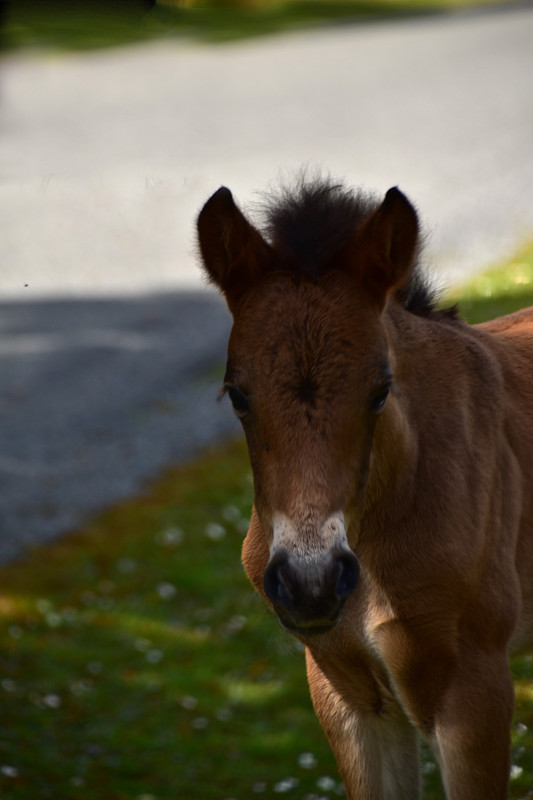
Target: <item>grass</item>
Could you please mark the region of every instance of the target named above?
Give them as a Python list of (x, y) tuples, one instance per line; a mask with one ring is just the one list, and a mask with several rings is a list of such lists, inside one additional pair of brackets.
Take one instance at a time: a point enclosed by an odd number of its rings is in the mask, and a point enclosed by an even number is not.
[[(301, 649), (280, 627), (253, 592), (240, 567), (240, 548), (252, 502), (252, 488), (244, 443), (237, 441), (162, 476), (146, 493), (95, 518), (81, 532), (29, 553), (25, 561), (0, 569), (0, 797), (4, 800), (178, 800), (245, 800), (275, 796), (311, 800), (344, 796), (333, 757), (312, 709), (307, 688)], [(457, 295), (470, 320), (520, 307), (533, 300), (533, 244), (504, 268), (477, 278)], [(516, 712), (513, 728), (513, 767), (510, 798), (533, 797), (533, 658), (515, 659)], [(425, 800), (443, 800), (437, 769), (424, 749)]]
[(496, 317), (533, 304), (533, 240), (524, 246), (504, 267), (497, 266), (475, 277), (454, 291), (450, 296), (451, 302), (459, 302), (462, 315), (473, 324)]
[(334, 763), (311, 709), (303, 672), (303, 655), (256, 599), (239, 565), (239, 549), (253, 497), (244, 446), (239, 441), (185, 468), (172, 471), (143, 497), (102, 515), (78, 535), (31, 554), (25, 562), (2, 570), (0, 686), (0, 783), (2, 800), (33, 797), (114, 799), (123, 798), (202, 798), (250, 798), (297, 782), (300, 795), (316, 792), (318, 782), (340, 786)]
[(186, 37), (211, 42), (222, 42), (296, 29), (317, 24), (360, 22), (371, 19), (392, 18), (488, 5), (502, 5), (512, 0), (160, 0), (152, 7), (150, 0), (93, 0), (89, 3), (77, 3), (73, 0), (9, 0), (1, 42), (4, 50), (11, 50), (22, 47), (34, 47), (73, 50), (95, 49), (164, 37)]

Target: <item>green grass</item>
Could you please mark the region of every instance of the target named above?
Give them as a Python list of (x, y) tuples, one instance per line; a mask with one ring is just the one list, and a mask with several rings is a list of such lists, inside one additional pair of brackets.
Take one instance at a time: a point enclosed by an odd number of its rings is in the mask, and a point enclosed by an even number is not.
[[(78, 533), (30, 553), (23, 562), (0, 569), (0, 799), (5, 800), (222, 800), (282, 796), (300, 800), (343, 796), (333, 756), (311, 708), (300, 646), (285, 633), (252, 590), (240, 566), (240, 549), (252, 502), (252, 489), (245, 447), (240, 440), (208, 454), (192, 464), (168, 472), (142, 495), (99, 516)], [(526, 305), (533, 297), (533, 245), (504, 268), (476, 279), (457, 296), (470, 319)], [(520, 658), (513, 661), (517, 697), (513, 736), (513, 775), (510, 798), (530, 797), (533, 784), (533, 658)], [(426, 800), (442, 800), (438, 771), (425, 748)]]
[(211, 42), (222, 42), (277, 33), (313, 25), (340, 22), (359, 22), (371, 19), (399, 17), (412, 14), (424, 14), (483, 5), (502, 5), (511, 0), (161, 0), (151, 9), (148, 0), (96, 0), (79, 4), (73, 0), (9, 0), (1, 42), (4, 49), (10, 50), (21, 47), (39, 47), (74, 50), (94, 49), (163, 37), (189, 37)]
[(450, 296), (451, 301), (459, 303), (462, 315), (472, 324), (500, 316), (533, 304), (533, 240), (522, 248), (504, 267), (495, 267), (475, 277), (455, 290)]
[(298, 796), (315, 792), (321, 777), (340, 786), (334, 762), (312, 712), (304, 676), (303, 654), (256, 598), (240, 567), (239, 550), (253, 498), (244, 445), (235, 443), (187, 468), (172, 471), (144, 496), (99, 517), (84, 532), (31, 554), (25, 562), (2, 570), (0, 654), (0, 795), (3, 799), (51, 797), (59, 799), (180, 798), (253, 798), (265, 784), (267, 794), (283, 781), (298, 780)]

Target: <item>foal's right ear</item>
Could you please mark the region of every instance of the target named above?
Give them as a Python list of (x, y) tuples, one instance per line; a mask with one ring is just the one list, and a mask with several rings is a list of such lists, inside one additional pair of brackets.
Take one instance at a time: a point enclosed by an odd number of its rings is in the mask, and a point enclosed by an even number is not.
[(224, 294), (232, 315), (244, 294), (266, 269), (270, 257), (271, 249), (259, 233), (248, 221), (236, 205), (229, 189), (221, 187), (206, 203), (199, 215), (197, 225), (201, 256), (208, 277)]

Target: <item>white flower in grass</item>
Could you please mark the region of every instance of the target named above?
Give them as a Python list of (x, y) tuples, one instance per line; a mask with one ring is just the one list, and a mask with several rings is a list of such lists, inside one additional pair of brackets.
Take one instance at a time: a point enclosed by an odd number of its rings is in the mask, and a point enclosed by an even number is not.
[(181, 698), (181, 704), (182, 707), (187, 710), (191, 710), (195, 709), (198, 704), (198, 699), (192, 696), (187, 695)]
[(215, 522), (210, 522), (212, 523), (208, 523), (205, 530), (207, 537), (213, 541), (218, 541), (225, 537), (226, 533), (226, 529), (220, 524)]
[(153, 664), (157, 664), (162, 660), (164, 655), (162, 651), (157, 649), (152, 649), (154, 650), (149, 650), (146, 654), (146, 659), (149, 663)]
[(317, 784), (318, 788), (322, 791), (333, 791), (336, 787), (336, 782), (332, 777), (328, 776), (322, 776), (317, 780)]
[(176, 586), (169, 582), (162, 582), (157, 586), (157, 590), (160, 597), (164, 600), (169, 600), (173, 598), (176, 594), (177, 590)]
[(54, 709), (59, 708), (62, 704), (62, 700), (60, 696), (56, 694), (46, 694), (42, 699), (47, 708)]
[(305, 753), (300, 754), (298, 758), (298, 763), (301, 768), (307, 769), (311, 769), (317, 766), (317, 759), (312, 753), (308, 752), (303, 752)]
[(227, 622), (224, 628), (225, 632), (230, 635), (236, 634), (241, 631), (246, 624), (247, 618), (243, 615), (235, 615)]
[(2, 765), (0, 768), (0, 773), (6, 777), (12, 778), (16, 778), (19, 774), (19, 770), (15, 767), (10, 765)]
[(179, 545), (184, 540), (184, 534), (182, 530), (176, 526), (169, 526), (158, 533), (156, 537), (157, 544), (167, 547), (171, 547)]
[(297, 778), (291, 777), (287, 777), (278, 782), (274, 785), (273, 790), (276, 793), (285, 793), (290, 791), (297, 786), (299, 782)]
[(224, 507), (222, 511), (222, 515), (225, 520), (229, 522), (233, 522), (234, 523), (240, 520), (241, 514), (239, 510), (236, 506), (230, 504)]
[(47, 625), (52, 628), (57, 628), (62, 624), (63, 620), (61, 613), (51, 611), (45, 615), (45, 620)]

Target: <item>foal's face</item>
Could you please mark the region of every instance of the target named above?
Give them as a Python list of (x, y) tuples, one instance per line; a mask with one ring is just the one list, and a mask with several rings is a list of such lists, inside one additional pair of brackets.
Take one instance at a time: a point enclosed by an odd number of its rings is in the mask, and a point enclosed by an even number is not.
[[(416, 252), (418, 227), (415, 210), (397, 188), (389, 190), (380, 206), (370, 209), (350, 200), (348, 217), (345, 198), (329, 207), (322, 188), (303, 193), (299, 201), (306, 210), (303, 216), (288, 203), (289, 237), (286, 233), (287, 216), (284, 211), (278, 221), (272, 244), (266, 241), (236, 206), (230, 191), (222, 186), (208, 201), (198, 217), (199, 245), (206, 272), (224, 294), (235, 322), (230, 340), (225, 388), (244, 427), (254, 476), (256, 509), (271, 553), (264, 577), (264, 589), (285, 626), (303, 637), (327, 630), (335, 624), (345, 602), (357, 584), (359, 567), (353, 551), (370, 466), (373, 435), (379, 414), (385, 407), (391, 375), (381, 314), (391, 291), (406, 280)], [(319, 250), (322, 266), (316, 274), (305, 271)], [(336, 227), (344, 217), (342, 241), (332, 236), (331, 219)], [(293, 246), (301, 250), (301, 263), (292, 261)]]
[(235, 315), (224, 385), (246, 434), (254, 478), (256, 508), (270, 548), (270, 561), (264, 577), (264, 588), (285, 626), (303, 635), (326, 630), (335, 623), (345, 601), (356, 584), (360, 570), (352, 550), (368, 472), (373, 433), (379, 413), (384, 409), (391, 378), (385, 339), (377, 306), (371, 300), (362, 301), (350, 276), (333, 271), (316, 283), (296, 280), (277, 272), (252, 289)]

